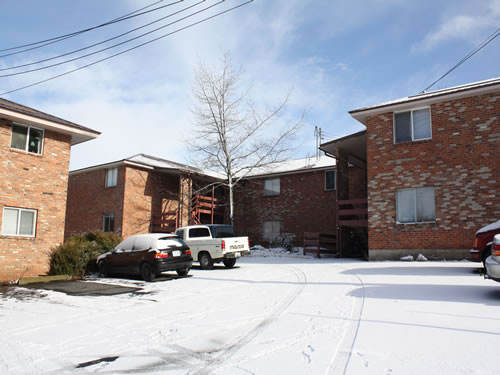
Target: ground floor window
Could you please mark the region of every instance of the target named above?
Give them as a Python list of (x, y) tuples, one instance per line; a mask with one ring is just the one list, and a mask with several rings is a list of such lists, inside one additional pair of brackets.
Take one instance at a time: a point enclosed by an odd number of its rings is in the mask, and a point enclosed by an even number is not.
[(17, 236), (34, 237), (35, 234), (37, 211), (32, 209), (28, 209), (12, 207), (4, 207), (3, 211), (2, 222), (2, 235), (10, 235)]
[(106, 232), (114, 232), (114, 213), (105, 213), (103, 216), (103, 231)]
[(431, 222), (435, 221), (435, 192), (433, 187), (426, 187), (424, 188), (419, 188), (398, 190), (396, 193), (397, 223), (410, 223)]
[(264, 222), (263, 231), (263, 239), (269, 241), (271, 241), (279, 237), (280, 233), (280, 221), (276, 220), (272, 221), (266, 221)]

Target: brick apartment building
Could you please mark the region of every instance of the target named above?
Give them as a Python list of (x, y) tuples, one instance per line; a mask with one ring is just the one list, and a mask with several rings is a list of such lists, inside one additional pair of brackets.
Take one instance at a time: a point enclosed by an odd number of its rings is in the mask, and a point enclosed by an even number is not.
[(447, 259), (467, 258), (476, 231), (483, 226), (499, 219), (500, 197), (499, 193), (500, 169), (500, 78), (484, 81), (413, 96), (351, 111), (351, 116), (366, 126), (366, 131), (320, 145), (321, 149), (334, 155), (338, 161), (352, 158), (366, 163), (367, 172), (368, 244), (370, 259), (394, 259), (405, 255), (422, 253), (428, 256), (443, 257)]
[(0, 281), (16, 280), (22, 277), (42, 275), (49, 271), (51, 249), (63, 241), (64, 233), (67, 187), (71, 146), (83, 142), (96, 138), (100, 133), (76, 124), (10, 101), (0, 99), (0, 185)]
[[(66, 237), (86, 231), (104, 231), (113, 232), (124, 237), (140, 233), (159, 232), (172, 232), (178, 227), (195, 222), (223, 222), (223, 211), (215, 203), (220, 195), (219, 189), (201, 189), (217, 179), (196, 168), (143, 154), (139, 154), (122, 160), (77, 170), (70, 172), (66, 221)], [(208, 202), (203, 201), (202, 193), (209, 191), (210, 196)]]
[[(336, 191), (337, 181), (337, 171), (334, 159), (322, 155), (320, 159), (312, 158), (289, 161), (272, 165), (254, 172), (243, 181), (235, 193), (235, 228), (238, 233), (243, 233), (249, 236), (253, 243), (268, 245), (284, 236), (293, 235), (297, 246), (302, 246), (304, 232), (336, 233), (337, 215)], [(364, 186), (364, 177), (361, 170), (354, 168), (349, 168), (353, 192)]]

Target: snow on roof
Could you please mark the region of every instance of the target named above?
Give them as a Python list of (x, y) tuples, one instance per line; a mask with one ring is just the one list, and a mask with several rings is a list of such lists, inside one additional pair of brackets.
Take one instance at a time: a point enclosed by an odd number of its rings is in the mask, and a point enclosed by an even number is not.
[(294, 173), (300, 173), (309, 171), (315, 169), (325, 169), (335, 167), (336, 162), (334, 158), (323, 155), (318, 158), (314, 157), (306, 158), (304, 159), (292, 160), (276, 163), (272, 163), (262, 167), (254, 169), (246, 175), (248, 177), (254, 177), (273, 174)]
[(479, 89), (488, 86), (500, 85), (500, 78), (494, 78), (486, 80), (452, 87), (429, 92), (426, 92), (419, 94), (398, 99), (385, 102), (378, 104), (357, 109), (349, 111), (350, 114), (354, 114), (383, 107), (387, 107), (390, 106), (424, 99), (428, 99), (440, 96), (447, 95), (469, 90), (475, 89)]
[(476, 234), (483, 233), (489, 231), (498, 229), (499, 231), (500, 229), (500, 220), (497, 221), (479, 229), (476, 233)]

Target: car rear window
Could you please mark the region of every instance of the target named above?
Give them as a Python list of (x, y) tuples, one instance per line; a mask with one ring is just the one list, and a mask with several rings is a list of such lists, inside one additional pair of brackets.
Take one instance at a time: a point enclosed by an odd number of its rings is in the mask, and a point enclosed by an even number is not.
[(160, 238), (157, 243), (158, 247), (158, 250), (160, 250), (172, 248), (179, 248), (184, 246), (185, 244), (181, 239), (177, 238)]
[(214, 227), (215, 233), (215, 238), (223, 238), (234, 237), (236, 236), (234, 230), (235, 229), (231, 226), (216, 226), (218, 227)]
[(205, 237), (210, 237), (210, 232), (208, 228), (203, 228), (195, 228), (189, 229), (189, 236), (190, 238)]

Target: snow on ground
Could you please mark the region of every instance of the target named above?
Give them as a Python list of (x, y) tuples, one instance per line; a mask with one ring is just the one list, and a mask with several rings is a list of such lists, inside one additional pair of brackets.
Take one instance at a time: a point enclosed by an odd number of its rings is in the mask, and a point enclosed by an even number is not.
[(484, 279), (477, 274), (478, 264), (467, 262), (371, 262), (331, 258), (317, 258), (276, 250), (255, 249), (252, 256), (240, 259), (233, 270), (218, 266), (209, 272), (194, 268), (187, 278), (163, 278), (153, 284), (131, 279), (107, 279), (100, 282), (144, 287), (141, 292), (111, 296), (69, 296), (62, 293), (13, 287), (0, 296), (0, 373), (25, 374), (97, 373), (104, 374), (381, 374), (498, 374), (498, 362), (494, 354), (500, 340), (500, 284)]

